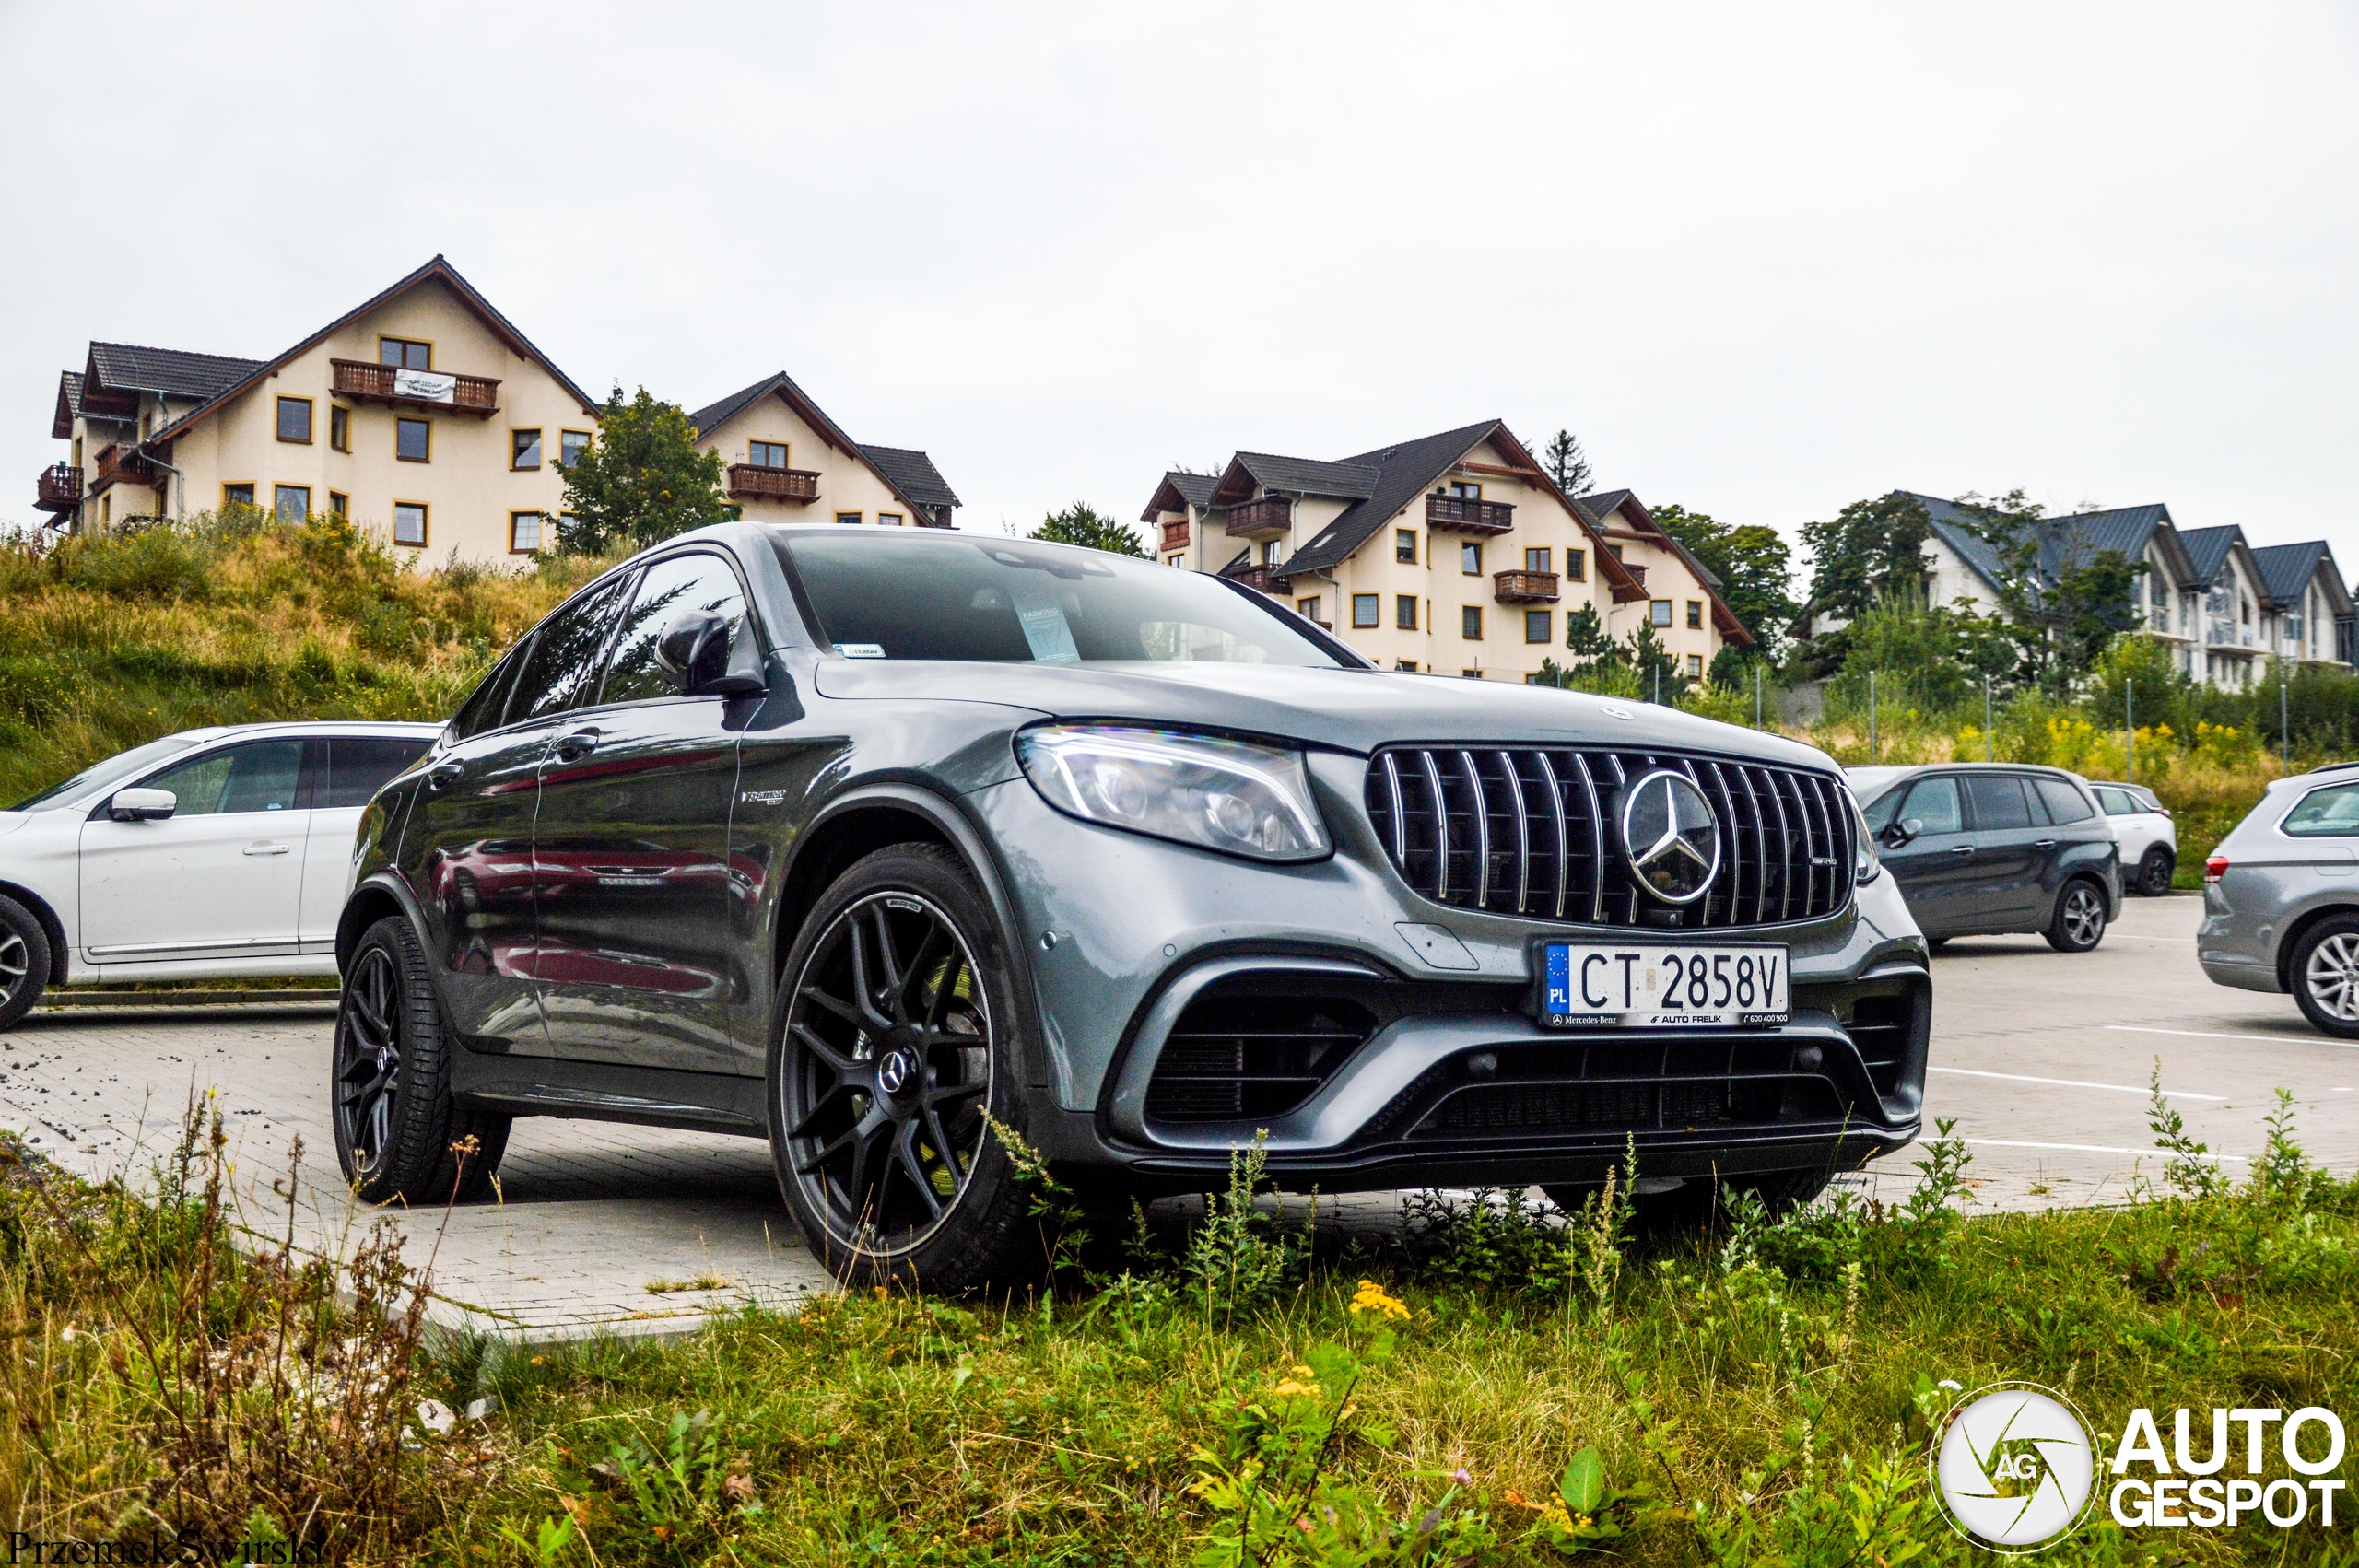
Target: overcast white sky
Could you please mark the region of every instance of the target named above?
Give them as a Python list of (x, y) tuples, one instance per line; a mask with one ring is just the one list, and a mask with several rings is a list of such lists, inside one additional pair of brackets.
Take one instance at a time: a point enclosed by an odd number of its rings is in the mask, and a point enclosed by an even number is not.
[(1329, 458), (1496, 415), (1535, 446), (1560, 425), (1581, 435), (1602, 484), (1786, 531), (1896, 486), (1943, 494), (2022, 486), (2052, 508), (2165, 500), (2183, 527), (2240, 522), (2256, 545), (2325, 535), (2358, 571), (2359, 9), (2340, 4), (1922, 6), (861, 5), (77, 6), (0, 0), (0, 520), (29, 521), (59, 371), (99, 338), (258, 357), (276, 352), (440, 251), (584, 387), (640, 384), (692, 407), (783, 366), (858, 439), (926, 447), (964, 500), (961, 526), (1026, 525), (1075, 497), (1133, 519), (1167, 464), (1211, 465), (1240, 447)]

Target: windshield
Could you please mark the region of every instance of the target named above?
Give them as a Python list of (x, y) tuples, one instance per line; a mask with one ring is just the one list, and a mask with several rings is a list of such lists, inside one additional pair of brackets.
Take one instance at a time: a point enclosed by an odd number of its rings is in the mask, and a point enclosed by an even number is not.
[(38, 810), (70, 799), (85, 788), (119, 777), (128, 777), (197, 743), (194, 737), (177, 735), (159, 739), (101, 761), (5, 809), (13, 812)]
[(845, 658), (1057, 663), (1188, 661), (1337, 668), (1344, 661), (1287, 623), (1287, 617), (1203, 575), (1098, 551), (1010, 540), (911, 536), (848, 528), (840, 533), (774, 533), (774, 544), (805, 595), (820, 638)]

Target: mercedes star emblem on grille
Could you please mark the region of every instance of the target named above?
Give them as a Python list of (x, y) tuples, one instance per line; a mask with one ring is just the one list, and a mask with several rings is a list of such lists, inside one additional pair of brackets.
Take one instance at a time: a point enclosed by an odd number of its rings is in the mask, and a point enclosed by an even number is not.
[(1707, 892), (1720, 864), (1720, 828), (1708, 799), (1684, 774), (1657, 769), (1628, 785), (1621, 815), (1622, 840), (1633, 872), (1654, 897), (1672, 905), (1690, 904)]

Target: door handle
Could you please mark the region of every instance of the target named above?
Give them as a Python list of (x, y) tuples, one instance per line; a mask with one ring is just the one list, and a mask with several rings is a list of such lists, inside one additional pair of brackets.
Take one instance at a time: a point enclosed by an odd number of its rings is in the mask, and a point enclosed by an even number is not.
[(243, 855), (255, 857), (283, 855), (289, 852), (289, 846), (286, 844), (258, 841), (248, 846), (242, 850)]
[(460, 780), (464, 772), (462, 765), (455, 761), (446, 761), (428, 770), (425, 776), (427, 788), (433, 792), (440, 792)]
[(1972, 856), (1976, 851), (1973, 846), (1958, 846), (1953, 848), (1949, 853), (1957, 856)]
[(594, 750), (602, 737), (596, 729), (588, 729), (565, 735), (557, 741), (555, 748), (558, 755), (565, 760), (575, 760)]
[(2035, 848), (2053, 848), (2057, 841), (2051, 838), (2039, 840), (2035, 842)]

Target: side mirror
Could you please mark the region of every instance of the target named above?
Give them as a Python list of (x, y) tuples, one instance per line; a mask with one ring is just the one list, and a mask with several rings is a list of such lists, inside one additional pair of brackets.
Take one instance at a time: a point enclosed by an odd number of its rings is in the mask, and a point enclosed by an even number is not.
[(763, 690), (766, 686), (750, 637), (744, 638), (745, 649), (736, 649), (728, 620), (709, 610), (688, 609), (673, 617), (656, 646), (657, 660), (684, 696), (738, 695)]
[(177, 799), (173, 791), (158, 789), (128, 788), (117, 791), (109, 802), (109, 816), (112, 821), (124, 823), (170, 819), (176, 812)]
[(1888, 825), (1879, 836), (1880, 842), (1887, 848), (1895, 848), (1906, 845), (1923, 832), (1923, 825), (1920, 819), (1907, 819)]

